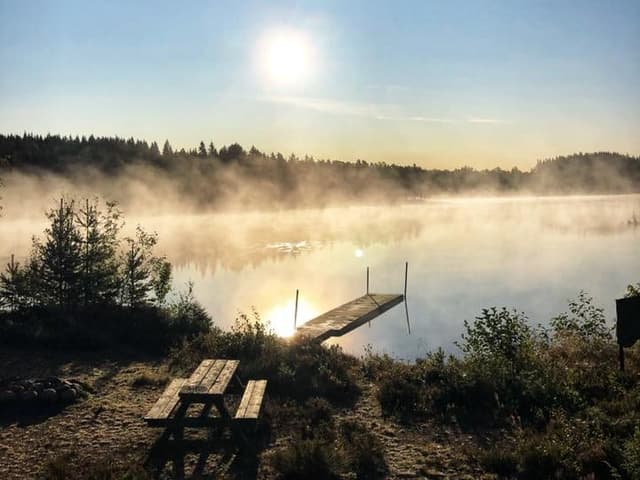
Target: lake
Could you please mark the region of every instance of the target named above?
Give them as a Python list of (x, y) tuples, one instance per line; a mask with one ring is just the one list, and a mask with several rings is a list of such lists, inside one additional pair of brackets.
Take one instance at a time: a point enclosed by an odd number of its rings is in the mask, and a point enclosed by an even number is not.
[[(602, 196), (439, 199), (394, 206), (351, 207), (257, 213), (240, 213), (149, 216), (127, 215), (127, 230), (139, 223), (160, 235), (159, 250), (173, 263), (175, 287), (183, 290), (188, 281), (194, 281), (194, 293), (220, 327), (230, 327), (238, 313), (255, 311), (281, 335), (290, 335), (293, 329), (295, 292), (300, 291), (299, 324), (364, 293), (366, 286), (366, 266), (370, 267), (370, 291), (377, 293), (403, 293), (405, 260), (409, 265), (407, 306), (410, 319), (410, 334), (405, 315), (405, 307), (400, 305), (337, 341), (347, 352), (362, 354), (365, 346), (409, 360), (439, 346), (454, 354), (465, 320), (472, 320), (484, 307), (503, 306), (525, 312), (533, 323), (547, 323), (549, 318), (566, 310), (568, 298), (575, 298), (582, 289), (594, 297), (614, 325), (615, 299), (623, 295), (627, 284), (640, 282), (640, 228), (628, 221), (640, 215), (640, 195)], [(20, 257), (27, 255), (31, 235), (40, 233), (45, 223), (7, 217), (1, 220), (0, 255), (14, 252)]]

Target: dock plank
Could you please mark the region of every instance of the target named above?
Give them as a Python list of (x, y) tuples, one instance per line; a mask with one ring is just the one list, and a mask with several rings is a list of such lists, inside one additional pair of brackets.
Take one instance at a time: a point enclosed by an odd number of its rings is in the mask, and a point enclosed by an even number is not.
[(342, 336), (378, 316), (404, 300), (404, 296), (400, 294), (368, 294), (344, 304), (317, 317), (298, 327), (296, 335), (310, 337), (320, 342), (332, 337)]

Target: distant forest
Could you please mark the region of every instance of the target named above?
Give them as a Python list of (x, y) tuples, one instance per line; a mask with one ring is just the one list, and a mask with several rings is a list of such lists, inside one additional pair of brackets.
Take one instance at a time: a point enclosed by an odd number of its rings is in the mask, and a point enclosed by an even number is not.
[(43, 175), (53, 173), (61, 177), (81, 180), (85, 176), (103, 175), (107, 177), (131, 176), (144, 181), (169, 181), (177, 193), (202, 207), (230, 204), (240, 206), (259, 205), (268, 200), (278, 206), (318, 206), (350, 200), (365, 201), (405, 201), (410, 198), (423, 198), (438, 195), (471, 194), (563, 194), (640, 192), (640, 158), (611, 152), (581, 153), (538, 161), (530, 171), (494, 169), (481, 171), (466, 167), (451, 170), (433, 169), (360, 160), (353, 162), (317, 159), (307, 156), (299, 158), (294, 155), (286, 157), (279, 153), (265, 153), (252, 146), (248, 151), (236, 143), (218, 148), (202, 141), (196, 149), (175, 151), (167, 140), (161, 148), (157, 143), (114, 137), (73, 137), (25, 134), (21, 135), (0, 135), (0, 175), (7, 183), (10, 173)]

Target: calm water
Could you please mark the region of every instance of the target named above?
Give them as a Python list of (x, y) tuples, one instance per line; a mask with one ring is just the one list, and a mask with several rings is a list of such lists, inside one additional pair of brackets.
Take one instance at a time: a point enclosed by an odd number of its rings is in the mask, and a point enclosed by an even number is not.
[[(411, 328), (409, 335), (403, 305), (397, 307), (338, 341), (346, 350), (361, 355), (365, 344), (408, 360), (440, 346), (453, 353), (465, 319), (473, 319), (483, 307), (504, 305), (525, 312), (533, 323), (546, 323), (551, 316), (566, 310), (567, 299), (575, 297), (582, 288), (590, 293), (613, 321), (614, 299), (622, 295), (628, 283), (640, 281), (640, 228), (627, 224), (634, 214), (640, 218), (640, 196), (619, 196), (444, 200), (394, 207), (360, 207), (259, 214), (222, 214), (128, 218), (128, 229), (138, 222), (160, 235), (159, 249), (174, 263), (175, 286), (182, 289), (188, 280), (195, 282), (194, 292), (218, 325), (229, 326), (240, 311), (251, 312), (253, 308), (281, 334), (292, 332), (295, 289), (300, 289), (299, 323), (364, 293), (366, 266), (371, 268), (371, 292), (402, 293), (405, 261), (409, 262), (408, 300)], [(0, 236), (1, 255), (8, 253), (27, 254), (30, 235), (40, 232), (42, 225), (4, 218)]]

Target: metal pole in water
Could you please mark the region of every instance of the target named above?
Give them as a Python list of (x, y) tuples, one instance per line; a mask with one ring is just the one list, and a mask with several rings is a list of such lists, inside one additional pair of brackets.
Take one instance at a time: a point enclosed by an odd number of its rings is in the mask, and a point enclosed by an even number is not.
[(294, 332), (297, 327), (297, 321), (298, 303), (299, 291), (297, 288), (296, 291), (295, 307), (294, 314)]
[(408, 262), (405, 262), (405, 272), (404, 291), (404, 297), (406, 300), (407, 290), (407, 286), (408, 268)]
[(369, 268), (367, 265), (366, 272), (366, 293), (368, 296), (369, 292)]

